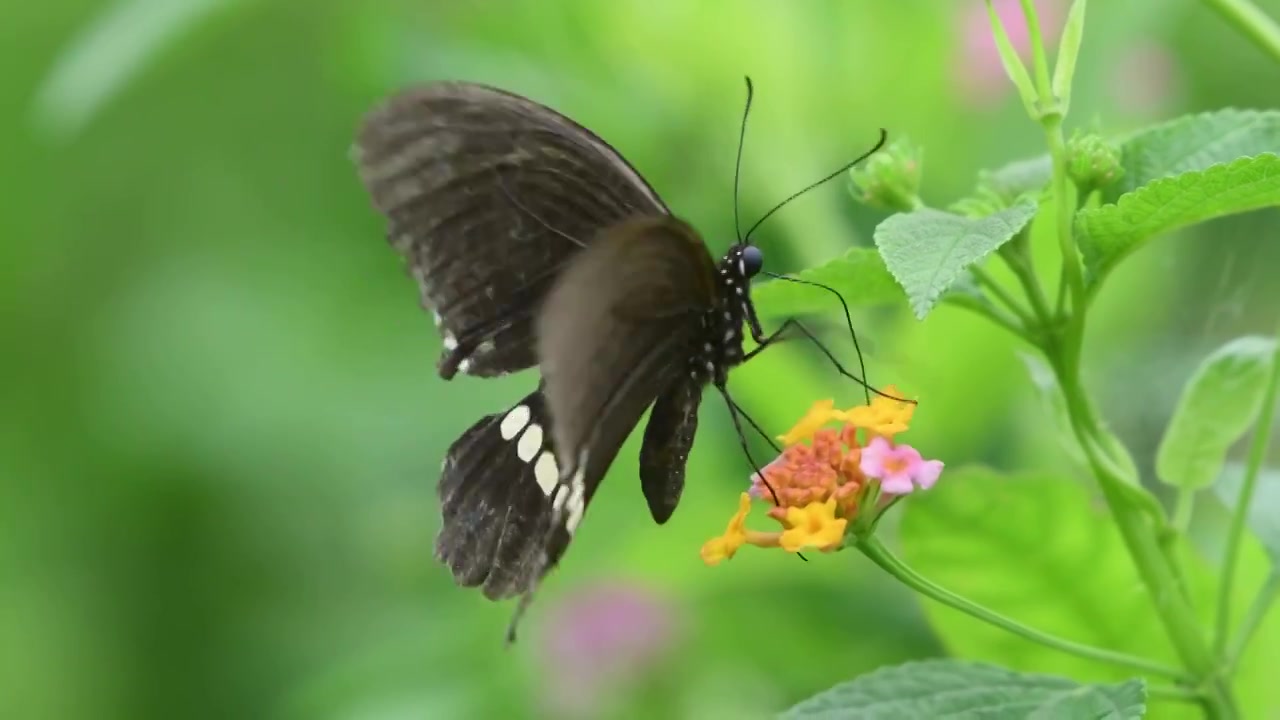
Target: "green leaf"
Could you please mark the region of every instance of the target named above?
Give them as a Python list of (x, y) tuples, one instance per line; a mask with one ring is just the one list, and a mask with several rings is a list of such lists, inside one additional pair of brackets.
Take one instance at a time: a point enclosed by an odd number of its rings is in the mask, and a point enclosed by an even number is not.
[(875, 241), (888, 269), (906, 291), (916, 316), (922, 319), (951, 285), (961, 278), (965, 269), (1005, 244), (1027, 225), (1037, 212), (1035, 203), (1024, 202), (983, 218), (969, 218), (933, 209), (926, 209), (890, 216), (875, 229)]
[(989, 20), (997, 50), (1006, 73), (1015, 86), (1027, 112), (1033, 119), (1037, 114), (1037, 93), (1029, 73), (1023, 64), (991, 0), (987, 0), (986, 4)]
[(1064, 115), (1068, 112), (1074, 72), (1082, 39), (1086, 5), (1086, 0), (1074, 0), (1062, 32), (1056, 64), (1052, 81), (1053, 92), (1061, 104), (1061, 111)]
[(909, 720), (940, 718), (980, 718), (987, 720), (1041, 718), (1078, 718), (1126, 720), (1145, 716), (1146, 684), (1139, 678), (1116, 684), (1081, 684), (1067, 678), (1037, 674), (1022, 674), (991, 665), (953, 660), (927, 660), (884, 668), (834, 687), (799, 704), (778, 717), (789, 719)]
[(1130, 192), (1155, 180), (1192, 171), (1200, 171), (1241, 158), (1276, 152), (1280, 145), (1280, 111), (1262, 111), (1228, 109), (1209, 113), (1187, 116), (1140, 131), (1123, 139), (1123, 156), (1124, 178), (1108, 190), (1107, 202), (1114, 202), (1120, 195)]
[(1229, 448), (1256, 421), (1275, 350), (1275, 341), (1269, 338), (1250, 336), (1231, 341), (1208, 356), (1199, 366), (1185, 387), (1157, 452), (1156, 473), (1163, 482), (1180, 488), (1197, 489), (1211, 486), (1221, 470)]
[[(931, 491), (912, 495), (904, 503), (900, 531), (903, 558), (918, 572), (947, 589), (1030, 626), (1070, 640), (1176, 664), (1178, 659), (1160, 624), (1150, 595), (1145, 593), (1123, 541), (1105, 508), (1083, 483), (1052, 475), (1005, 476), (978, 467), (947, 472)], [(1110, 681), (1127, 679), (1128, 671), (1070, 655), (1031, 642), (926, 599), (921, 606), (951, 655), (998, 664), (1015, 669)]]
[(1237, 159), (1231, 162), (1154, 181), (1121, 197), (1117, 203), (1081, 211), (1076, 216), (1075, 227), (1087, 266), (1094, 278), (1100, 278), (1120, 260), (1154, 236), (1215, 218), (1256, 209), (1280, 205), (1280, 155), (1265, 154)]
[(1011, 205), (1024, 194), (1031, 193), (1038, 194), (1046, 188), (1052, 178), (1052, 158), (1047, 154), (1008, 163), (993, 171), (983, 173), (980, 179), (980, 185), (996, 193)]
[[(886, 268), (883, 260), (877, 252), (870, 248), (854, 248), (844, 255), (812, 268), (791, 275), (796, 278), (824, 284), (838, 291), (850, 306), (863, 306), (896, 303), (903, 301), (903, 294)], [(772, 316), (793, 315), (831, 311), (838, 301), (828, 292), (816, 287), (776, 279), (751, 287), (752, 299), (760, 314)]]
[[(1263, 547), (1276, 571), (1280, 571), (1280, 470), (1264, 469), (1259, 472), (1251, 504), (1246, 517), (1248, 525)], [(1236, 508), (1243, 480), (1244, 465), (1229, 462), (1214, 487), (1215, 494), (1227, 508)]]

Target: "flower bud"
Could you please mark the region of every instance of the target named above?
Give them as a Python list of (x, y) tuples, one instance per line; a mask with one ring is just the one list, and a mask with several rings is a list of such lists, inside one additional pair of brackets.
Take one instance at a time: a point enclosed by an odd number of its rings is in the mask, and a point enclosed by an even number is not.
[(900, 212), (910, 211), (923, 205), (918, 196), (922, 171), (922, 150), (905, 139), (899, 139), (861, 165), (850, 170), (852, 192), (858, 201), (870, 206)]
[(1113, 183), (1123, 176), (1124, 170), (1121, 164), (1121, 150), (1097, 134), (1085, 134), (1077, 132), (1071, 137), (1067, 147), (1069, 176), (1084, 193), (1103, 188)]

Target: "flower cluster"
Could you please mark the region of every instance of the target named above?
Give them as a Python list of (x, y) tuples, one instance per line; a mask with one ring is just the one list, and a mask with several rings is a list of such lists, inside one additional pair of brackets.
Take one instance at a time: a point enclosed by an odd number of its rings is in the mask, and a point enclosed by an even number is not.
[[(913, 446), (894, 442), (894, 437), (908, 429), (916, 403), (899, 398), (897, 389), (891, 386), (867, 404), (840, 411), (831, 399), (816, 402), (792, 429), (778, 438), (785, 447), (779, 456), (753, 476), (750, 489), (740, 495), (738, 512), (732, 517), (724, 534), (708, 541), (701, 550), (703, 560), (711, 566), (732, 557), (741, 546), (778, 547), (792, 553), (811, 547), (827, 553), (841, 547), (853, 521), (872, 521), (894, 497), (931, 487), (941, 474), (943, 462), (924, 459)], [(745, 523), (754, 499), (772, 506), (766, 514), (783, 526), (781, 530), (766, 532), (747, 529)], [(839, 428), (826, 427), (839, 422)]]

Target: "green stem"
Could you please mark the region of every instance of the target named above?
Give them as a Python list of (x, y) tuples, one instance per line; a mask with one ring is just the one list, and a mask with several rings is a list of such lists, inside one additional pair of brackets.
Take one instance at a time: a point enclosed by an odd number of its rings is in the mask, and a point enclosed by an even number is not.
[(1239, 494), (1236, 499), (1227, 533), (1217, 603), (1217, 612), (1214, 637), (1214, 648), (1220, 656), (1225, 649), (1230, 629), (1231, 604), (1239, 553), (1249, 509), (1256, 487), (1261, 468), (1267, 456), (1278, 390), (1280, 386), (1280, 344), (1277, 349), (1273, 354), (1271, 371), (1263, 397), (1262, 409), (1252, 437), (1247, 464)]
[(1132, 481), (1116, 473), (1114, 465), (1100, 452), (1091, 435), (1091, 430), (1098, 424), (1089, 414), (1077, 377), (1060, 375), (1059, 380), (1067, 401), (1068, 413), (1078, 440), (1098, 480), (1101, 490), (1142, 579), (1152, 597), (1156, 613), (1187, 669), (1206, 686), (1205, 706), (1210, 718), (1237, 718), (1238, 713), (1228, 685), (1217, 674), (1217, 663), (1202, 635), (1197, 615), (1180, 588), (1178, 578), (1162, 550), (1151, 526), (1144, 522), (1145, 513), (1127, 498), (1122, 488)]
[(1038, 17), (1033, 0), (1020, 0), (1028, 29), (1032, 52), (1032, 61), (1036, 87), (1041, 100), (1041, 105), (1039, 109), (1043, 112), (1049, 109), (1044, 101), (1053, 99), (1052, 84), (1048, 60), (1039, 24)]
[(992, 304), (983, 302), (977, 299), (956, 294), (948, 296), (943, 302), (972, 311), (988, 319), (1033, 346), (1037, 344), (1017, 317)]
[(1186, 680), (1186, 674), (1180, 669), (1143, 658), (1071, 641), (1028, 627), (937, 585), (922, 576), (908, 566), (873, 535), (857, 539), (855, 546), (874, 563), (912, 589), (941, 603), (977, 619), (1008, 631), (1033, 642), (1074, 655), (1180, 681)]
[(1240, 659), (1257, 629), (1265, 618), (1269, 609), (1280, 593), (1280, 572), (1271, 572), (1268, 577), (1263, 587), (1255, 597), (1244, 620), (1224, 657), (1224, 666), (1227, 673), (1233, 673)]
[(1190, 525), (1194, 509), (1196, 490), (1192, 488), (1180, 487), (1177, 492), (1172, 523), (1176, 533), (1170, 533), (1170, 537), (1176, 538), (1179, 533), (1185, 533)]
[(1005, 306), (1021, 323), (1024, 328), (1031, 328), (1036, 327), (1037, 323), (1027, 310), (1006, 290), (989, 275), (986, 271), (979, 267), (973, 265), (970, 269), (978, 284), (983, 287)]
[(1149, 685), (1146, 690), (1148, 698), (1153, 699), (1176, 701), (1191, 703), (1203, 702), (1204, 694), (1193, 688), (1157, 685)]
[[(1054, 202), (1057, 238), (1068, 290), (1069, 309), (1059, 342), (1046, 349), (1064, 395), (1071, 424), (1134, 563), (1153, 600), (1154, 609), (1187, 670), (1204, 685), (1206, 714), (1212, 718), (1237, 718), (1238, 712), (1229, 686), (1218, 674), (1216, 660), (1203, 636), (1197, 614), (1182, 590), (1178, 574), (1159, 543), (1160, 527), (1146, 521), (1149, 511), (1133, 501), (1138, 480), (1117, 467), (1105, 439), (1105, 432), (1082, 387), (1080, 370), (1087, 302), (1081, 263), (1072, 230), (1076, 189), (1069, 179), (1062, 113), (1045, 111), (1040, 117), (1051, 156), (1053, 172), (1051, 186)], [(1037, 45), (1038, 28), (1034, 23), (1034, 11), (1027, 11), (1033, 46)], [(1050, 108), (1054, 101), (1050, 93), (1042, 90), (1039, 100), (1042, 108)], [(1023, 0), (1025, 10), (1032, 1)]]
[(1000, 257), (1004, 260), (1011, 271), (1019, 281), (1030, 303), (1032, 312), (1038, 321), (1038, 325), (1047, 329), (1051, 328), (1053, 320), (1047, 301), (1034, 270), (1029, 263), (1025, 252), (1014, 253), (1001, 253)]
[(1078, 375), (1078, 366), (1083, 340), (1086, 296), (1081, 266), (1072, 230), (1072, 219), (1074, 215), (1074, 187), (1068, 176), (1066, 145), (1062, 125), (1063, 118), (1058, 115), (1049, 115), (1042, 119), (1052, 161), (1053, 171), (1051, 186), (1055, 204), (1056, 233), (1068, 290), (1069, 308), (1068, 317), (1072, 320), (1066, 324), (1063, 335), (1063, 355), (1069, 374)]
[(1274, 60), (1280, 62), (1280, 26), (1262, 10), (1248, 0), (1204, 0), (1205, 4), (1220, 15), (1223, 19), (1248, 38), (1257, 46)]

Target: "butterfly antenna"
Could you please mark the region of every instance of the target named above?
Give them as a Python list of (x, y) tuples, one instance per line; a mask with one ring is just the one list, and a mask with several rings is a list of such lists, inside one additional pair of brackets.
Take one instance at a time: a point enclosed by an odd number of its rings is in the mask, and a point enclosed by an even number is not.
[(842, 174), (883, 148), (887, 141), (887, 131), (882, 128), (878, 142), (871, 149), (852, 161), (847, 163), (835, 171), (792, 194), (768, 211), (748, 230), (745, 236), (740, 242), (745, 243), (759, 226), (772, 215), (792, 201)]
[(739, 190), (740, 186), (740, 173), (747, 122), (753, 99), (753, 84), (749, 76), (744, 76), (747, 92), (746, 99), (741, 122), (739, 144), (737, 150), (734, 177), (733, 199), (735, 227), (735, 236), (740, 244), (743, 237), (741, 233), (740, 218)]

